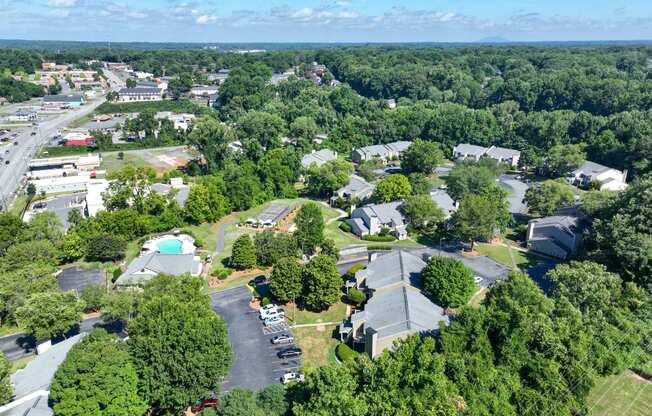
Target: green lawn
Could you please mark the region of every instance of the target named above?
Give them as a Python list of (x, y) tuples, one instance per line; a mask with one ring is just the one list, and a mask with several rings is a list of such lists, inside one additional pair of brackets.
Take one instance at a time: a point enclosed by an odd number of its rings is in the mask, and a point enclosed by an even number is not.
[(210, 252), (214, 252), (216, 248), (219, 225), (215, 223), (206, 223), (199, 225), (191, 225), (183, 227), (181, 231), (187, 230), (204, 244), (201, 247), (202, 249)]
[(106, 170), (108, 174), (118, 171), (124, 167), (128, 165), (137, 168), (141, 168), (150, 166), (145, 160), (136, 153), (132, 153), (124, 152), (124, 159), (119, 159), (117, 153), (113, 153), (109, 154), (103, 156), (101, 164), (100, 169)]
[(319, 327), (298, 328), (293, 330), (293, 334), (296, 340), (297, 344), (302, 350), (302, 370), (308, 372), (325, 365), (337, 362), (335, 356), (335, 349), (339, 341), (333, 335), (336, 329), (336, 326), (325, 326)]
[(218, 292), (237, 287), (245, 286), (250, 280), (259, 273), (254, 273), (254, 274), (242, 276), (235, 279), (230, 280), (225, 283), (214, 289), (215, 292)]
[(321, 312), (313, 312), (296, 308), (296, 321), (293, 321), (294, 313), (294, 307), (290, 304), (285, 306), (288, 323), (292, 325), (297, 324), (297, 325), (306, 324), (314, 324), (324, 322), (341, 322), (346, 316), (346, 305), (342, 302), (338, 302), (330, 307), (328, 310)]
[(480, 253), (487, 256), (491, 259), (508, 267), (514, 269), (511, 257), (510, 258), (509, 250), (511, 250), (515, 263), (518, 268), (527, 268), (529, 265), (536, 264), (538, 260), (535, 256), (523, 252), (503, 245), (497, 244), (475, 243), (475, 249)]
[(591, 391), (587, 400), (590, 416), (610, 416), (614, 415), (625, 416), (646, 416), (652, 414), (652, 383), (640, 380), (629, 370), (622, 374), (603, 378), (597, 381), (596, 384)]

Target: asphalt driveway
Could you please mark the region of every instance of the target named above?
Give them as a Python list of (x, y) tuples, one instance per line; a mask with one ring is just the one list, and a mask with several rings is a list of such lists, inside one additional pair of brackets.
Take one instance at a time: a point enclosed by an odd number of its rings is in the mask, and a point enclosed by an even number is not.
[(523, 214), (526, 210), (526, 205), (523, 201), (526, 192), (529, 187), (529, 185), (522, 181), (517, 179), (515, 175), (501, 175), (499, 182), (500, 186), (510, 191), (510, 193), (507, 198), (509, 203), (509, 211), (513, 214)]
[(282, 333), (290, 333), (289, 329), (285, 325), (272, 328), (264, 328), (257, 312), (249, 307), (251, 293), (247, 287), (239, 287), (211, 294), (211, 301), (213, 310), (224, 319), (228, 327), (229, 337), (234, 354), (234, 363), (222, 386), (222, 391), (226, 392), (238, 386), (253, 390), (259, 390), (271, 384), (279, 383), (279, 378), (287, 371), (294, 371), (300, 367), (300, 359), (281, 360), (277, 356), (277, 352), (291, 345), (278, 346), (272, 345), (270, 341), (273, 336)]

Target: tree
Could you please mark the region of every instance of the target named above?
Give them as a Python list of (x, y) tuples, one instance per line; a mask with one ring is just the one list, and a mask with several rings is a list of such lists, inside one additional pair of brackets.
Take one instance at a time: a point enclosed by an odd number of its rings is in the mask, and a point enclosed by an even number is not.
[(177, 100), (184, 94), (190, 91), (193, 83), (192, 78), (192, 74), (185, 72), (180, 74), (175, 78), (170, 81), (168, 85), (168, 93), (173, 99)]
[(28, 201), (32, 201), (36, 194), (36, 189), (35, 185), (31, 182), (29, 182), (26, 189), (26, 194), (28, 198)]
[(256, 253), (257, 264), (268, 266), (277, 263), (279, 259), (285, 257), (296, 258), (299, 253), (296, 239), (293, 235), (285, 233), (276, 233), (271, 230), (266, 230), (254, 236), (254, 242)]
[(408, 178), (410, 183), (413, 195), (430, 195), (431, 189), (432, 191), (432, 186), (426, 175), (422, 173), (416, 172), (410, 174)]
[(320, 207), (315, 202), (309, 202), (302, 206), (295, 219), (297, 229), (294, 234), (298, 244), (303, 253), (313, 253), (318, 246), (322, 243), (323, 239), (324, 222)]
[(401, 155), (401, 167), (406, 174), (415, 173), (431, 174), (437, 166), (443, 162), (444, 156), (439, 144), (434, 142), (417, 139)]
[(373, 198), (377, 201), (385, 203), (404, 199), (412, 193), (411, 185), (407, 177), (401, 174), (392, 174), (383, 179), (377, 186), (373, 196)]
[(222, 397), (221, 402), (216, 412), (218, 416), (265, 416), (266, 414), (259, 406), (253, 393), (249, 390), (237, 387), (230, 391)]
[(479, 194), (485, 189), (495, 184), (495, 179), (499, 176), (492, 168), (484, 164), (465, 161), (456, 165), (449, 173), (446, 179), (447, 185), (447, 191), (453, 200), (459, 201), (469, 194)]
[(279, 384), (272, 384), (259, 391), (255, 397), (259, 407), (268, 415), (273, 416), (281, 416), (286, 415), (288, 408), (288, 401), (286, 397), (286, 391), (285, 387)]
[(256, 251), (249, 235), (245, 233), (234, 241), (230, 263), (235, 269), (241, 270), (250, 268), (256, 265)]
[(107, 334), (103, 329), (95, 329), (69, 351), (64, 361), (57, 370), (52, 381), (50, 392), (54, 414), (62, 416), (93, 415), (103, 416), (124, 415), (132, 415), (137, 416), (145, 414), (149, 407), (139, 395), (137, 374), (129, 356), (126, 344), (120, 342), (116, 336)]
[(224, 168), (225, 162), (229, 156), (230, 152), (229, 145), (235, 138), (231, 128), (211, 118), (206, 118), (194, 125), (192, 130), (188, 135), (188, 143), (204, 156), (208, 173)]
[(474, 273), (459, 260), (448, 257), (437, 257), (433, 256), (429, 260), (421, 275), (425, 292), (439, 305), (446, 307), (450, 306), (455, 307), (463, 305), (469, 300), (475, 290)]
[(572, 171), (584, 163), (586, 155), (585, 156), (584, 150), (585, 146), (582, 144), (562, 144), (551, 147), (548, 151), (545, 166), (548, 176), (561, 177), (567, 176)]
[(44, 292), (42, 293), (36, 293), (29, 297), (24, 305), (17, 309), (16, 313), (18, 324), (27, 332), (34, 335), (38, 340), (46, 340), (59, 335), (63, 334), (73, 327), (81, 318), (82, 305), (78, 302), (74, 294), (70, 292), (63, 293), (55, 292)]
[(500, 208), (496, 203), (486, 196), (470, 194), (464, 197), (461, 201), (457, 211), (453, 214), (452, 219), (454, 233), (461, 239), (471, 242), (471, 249), (473, 249), (474, 242), (478, 240), (490, 240), (500, 225), (500, 220), (504, 214)]
[(13, 391), (10, 378), (12, 368), (11, 364), (6, 357), (4, 353), (0, 353), (0, 405), (4, 404), (10, 401), (13, 396)]
[(333, 257), (337, 262), (340, 258), (339, 251), (336, 246), (335, 240), (329, 238), (325, 238), (322, 242), (320, 246), (320, 254), (327, 256)]
[(62, 244), (62, 255), (64, 260), (70, 262), (77, 260), (81, 258), (85, 255), (86, 249), (85, 243), (78, 233), (71, 231), (65, 235)]
[(79, 224), (84, 218), (80, 210), (81, 209), (72, 209), (68, 212), (67, 217), (67, 221), (70, 225), (75, 226), (79, 225)]
[(207, 221), (208, 219), (212, 217), (212, 211), (209, 202), (210, 197), (208, 188), (202, 185), (195, 185), (190, 189), (185, 206), (185, 215), (190, 221), (196, 224), (200, 224)]
[(131, 78), (128, 78), (126, 81), (126, 87), (129, 88), (135, 88), (137, 84), (135, 80)]
[(333, 192), (349, 183), (349, 176), (352, 171), (352, 165), (348, 162), (337, 159), (328, 162), (319, 167), (314, 165), (308, 168), (306, 176), (306, 185), (308, 193), (316, 197), (330, 196)]
[(105, 297), (101, 309), (103, 317), (110, 320), (119, 320), (128, 321), (132, 319), (135, 315), (142, 298), (141, 292), (133, 291), (115, 291), (108, 293)]
[(18, 217), (9, 213), (0, 213), (0, 255), (4, 255), (7, 248), (20, 239), (23, 231), (26, 227), (25, 223)]
[(281, 303), (286, 303), (297, 298), (301, 295), (303, 286), (302, 279), (302, 271), (301, 266), (297, 263), (296, 259), (290, 258), (280, 258), (275, 264), (271, 276), (269, 284), (269, 289), (272, 295)]
[(350, 288), (347, 293), (347, 297), (349, 301), (357, 306), (358, 306), (364, 302), (367, 298), (364, 292), (363, 292), (356, 288)]
[(414, 228), (418, 230), (425, 231), (431, 229), (439, 224), (445, 219), (445, 215), (442, 209), (438, 207), (429, 195), (414, 195), (406, 198), (400, 209), (404, 214)]
[(286, 127), (285, 121), (278, 115), (265, 112), (251, 111), (238, 119), (238, 131), (241, 139), (248, 138), (256, 141), (267, 150), (269, 150), (280, 147), (280, 138), (285, 133)]
[(60, 252), (54, 244), (47, 240), (37, 240), (35, 241), (28, 241), (17, 243), (9, 247), (6, 252), (4, 257), (0, 258), (0, 269), (9, 270), (19, 269), (31, 264), (50, 265), (55, 265), (59, 263)]
[(127, 244), (123, 239), (110, 234), (105, 234), (92, 237), (87, 241), (86, 258), (90, 261), (113, 261), (118, 260), (124, 257)]
[(336, 262), (334, 258), (320, 255), (313, 258), (303, 270), (304, 292), (302, 298), (302, 302), (308, 309), (318, 311), (326, 309), (339, 300), (341, 296), (342, 279), (336, 267)]
[[(232, 361), (232, 354), (224, 321), (210, 309), (208, 297), (180, 297), (169, 294), (164, 294), (145, 301), (139, 308), (138, 316), (130, 322), (128, 346), (139, 380), (139, 390), (144, 398), (151, 404), (157, 413), (168, 414), (178, 414), (188, 406), (196, 403), (211, 392), (217, 393)], [(147, 298), (147, 287), (144, 292)]]
[(105, 303), (105, 299), (107, 295), (107, 290), (103, 285), (99, 284), (100, 285), (91, 285), (83, 287), (79, 296), (84, 306), (84, 311), (89, 312), (96, 312), (100, 310)]
[(548, 180), (527, 189), (525, 194), (524, 201), (527, 205), (530, 213), (537, 216), (548, 216), (552, 215), (559, 209), (566, 205), (571, 204), (574, 200), (574, 193), (572, 189), (568, 184), (558, 181)]

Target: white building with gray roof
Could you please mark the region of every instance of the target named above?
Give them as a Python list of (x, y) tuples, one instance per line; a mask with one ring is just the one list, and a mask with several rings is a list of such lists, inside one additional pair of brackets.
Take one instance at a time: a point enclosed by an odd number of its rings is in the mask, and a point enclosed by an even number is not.
[(314, 150), (310, 153), (303, 156), (302, 159), (301, 164), (303, 168), (309, 168), (313, 165), (320, 167), (330, 161), (337, 159), (337, 152), (329, 149)]
[(390, 143), (367, 146), (352, 150), (351, 159), (356, 163), (360, 163), (364, 161), (379, 160), (385, 162), (389, 160), (399, 158), (400, 156), (412, 143), (408, 141), (398, 141)]
[(14, 373), (11, 377), (11, 382), (15, 396), (11, 402), (0, 407), (0, 416), (50, 416), (54, 414), (48, 404), (50, 385), (58, 368), (62, 364), (71, 348), (79, 342), (86, 334), (82, 333), (69, 338), (52, 346), (37, 356), (22, 369)]
[(449, 219), (452, 215), (457, 209), (457, 205), (450, 195), (446, 191), (442, 189), (438, 189), (430, 193), (432, 201), (444, 212), (444, 219)]
[(356, 200), (363, 201), (371, 197), (375, 189), (375, 185), (368, 182), (362, 177), (355, 175), (349, 175), (349, 183), (343, 187), (335, 191), (333, 196), (331, 198), (331, 204), (335, 204), (338, 199), (342, 199), (348, 202), (351, 202)]
[(487, 148), (466, 143), (462, 143), (453, 148), (453, 158), (456, 160), (469, 160), (467, 159), (478, 161), (483, 157), (488, 157), (495, 160), (500, 163), (504, 163), (509, 165), (512, 167), (517, 167), (520, 159), (521, 152), (517, 150), (493, 146)]
[(370, 295), (363, 311), (355, 312), (349, 320), (340, 325), (341, 340), (364, 344), (365, 351), (372, 357), (376, 357), (386, 350), (392, 348), (395, 342), (415, 334), (432, 335), (436, 334), (441, 323), (448, 324), (450, 320), (441, 307), (435, 304), (420, 292), (420, 272), (426, 265), (419, 257), (404, 251), (394, 251), (371, 260), (367, 268), (356, 273), (356, 285)]
[(346, 221), (351, 227), (353, 233), (360, 237), (368, 235), (377, 235), (385, 228), (400, 240), (407, 238), (406, 223), (405, 217), (399, 209), (402, 204), (402, 201), (380, 204), (370, 204), (356, 209), (351, 213), (351, 218)]
[(202, 263), (199, 256), (192, 254), (165, 254), (157, 252), (152, 252), (136, 258), (131, 262), (127, 269), (115, 282), (116, 286), (138, 286), (143, 284), (150, 280), (157, 275), (162, 273), (177, 276), (179, 276), (187, 273), (194, 276), (198, 276), (201, 272), (202, 268)]
[(568, 182), (576, 186), (588, 186), (591, 182), (596, 181), (600, 183), (600, 190), (617, 191), (623, 191), (627, 186), (626, 182), (627, 171), (623, 172), (619, 170), (607, 167), (597, 163), (589, 161), (585, 161), (584, 164), (572, 172)]

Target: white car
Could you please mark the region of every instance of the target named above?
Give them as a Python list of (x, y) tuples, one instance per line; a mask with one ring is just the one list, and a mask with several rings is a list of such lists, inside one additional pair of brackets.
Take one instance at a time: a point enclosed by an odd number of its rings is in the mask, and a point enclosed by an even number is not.
[(275, 306), (274, 308), (264, 309), (266, 310), (260, 309), (259, 314), (261, 319), (267, 319), (267, 318), (276, 314), (280, 311), (282, 311), (283, 310)]
[(277, 317), (284, 318), (285, 314), (284, 315), (284, 310), (280, 309), (277, 310), (272, 312), (261, 314), (261, 319), (265, 320), (270, 319), (276, 318)]
[(281, 376), (281, 383), (286, 384), (290, 383), (292, 381), (303, 382), (305, 378), (303, 374), (298, 373), (294, 372), (288, 372)]
[(483, 280), (484, 279), (480, 276), (476, 276), (475, 275), (474, 280), (476, 284), (480, 284)]
[(270, 304), (263, 306), (260, 308), (260, 312), (267, 311), (272, 309), (276, 309), (278, 308), (277, 305), (273, 304)]
[(283, 322), (284, 322), (284, 317), (280, 316), (276, 316), (276, 317), (265, 319), (263, 322), (265, 326), (269, 326), (279, 324)]

